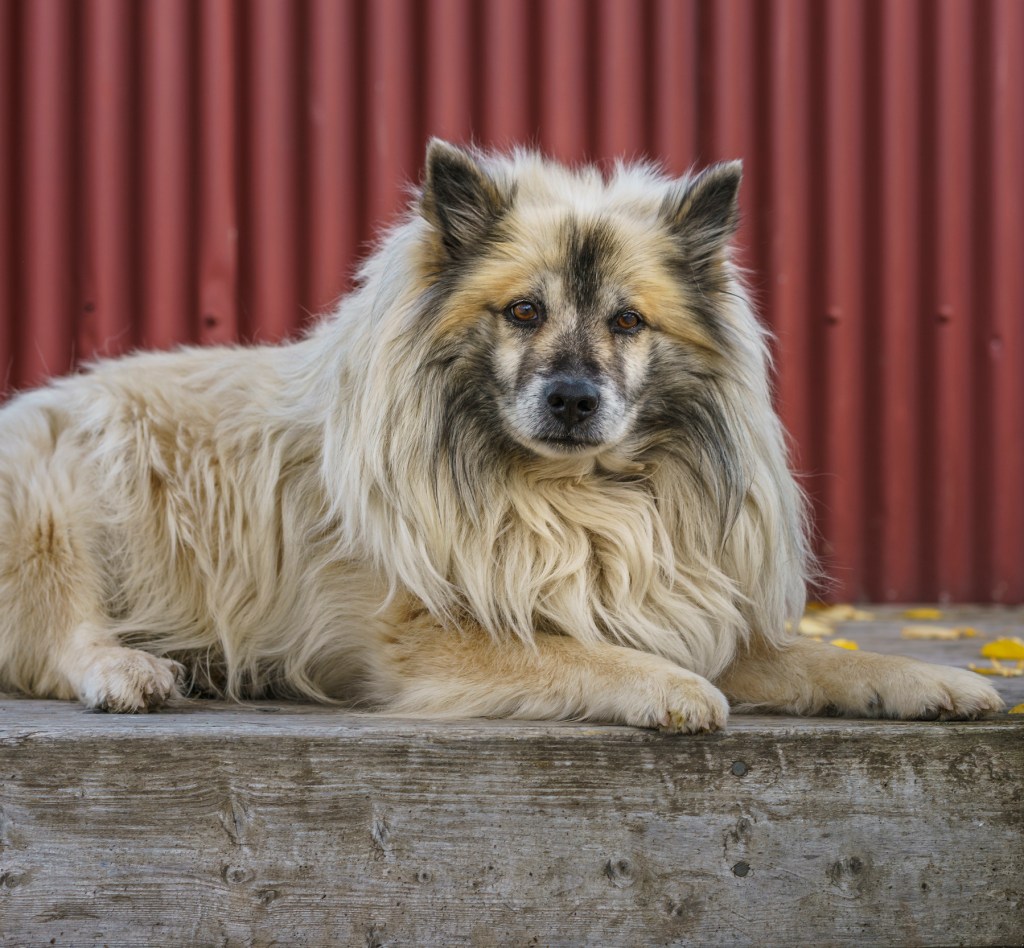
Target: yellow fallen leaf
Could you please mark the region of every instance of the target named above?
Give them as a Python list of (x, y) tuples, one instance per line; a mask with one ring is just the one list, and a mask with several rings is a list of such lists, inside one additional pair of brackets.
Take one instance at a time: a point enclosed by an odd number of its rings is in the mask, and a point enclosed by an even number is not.
[(1024, 702), (1008, 710), (1008, 714), (1024, 714)]
[(1019, 636), (999, 638), (982, 646), (981, 655), (986, 658), (1015, 661), (1024, 661), (1024, 641)]
[(942, 618), (942, 613), (939, 609), (928, 607), (915, 608), (907, 609), (903, 614), (904, 618), (915, 620), (936, 620)]
[(832, 639), (830, 644), (837, 647), (849, 650), (858, 650), (859, 648), (858, 644), (854, 641), (846, 639)]
[(874, 618), (873, 614), (856, 608), (849, 604), (837, 604), (817, 609), (814, 613), (816, 618), (824, 622), (835, 623), (847, 621), (870, 621)]
[(977, 636), (977, 631), (971, 627), (950, 627), (926, 625), (908, 625), (901, 630), (901, 637), (906, 639), (929, 640), (957, 640), (963, 638), (972, 638)]
[(1024, 662), (1018, 663), (1017, 667), (1006, 666), (1001, 664), (995, 659), (990, 666), (980, 666), (973, 663), (968, 664), (969, 669), (979, 674), (992, 676), (1007, 677), (1017, 677), (1024, 676)]
[(816, 618), (808, 616), (804, 616), (799, 620), (798, 631), (801, 635), (810, 636), (829, 636), (833, 634), (833, 628), (828, 624)]

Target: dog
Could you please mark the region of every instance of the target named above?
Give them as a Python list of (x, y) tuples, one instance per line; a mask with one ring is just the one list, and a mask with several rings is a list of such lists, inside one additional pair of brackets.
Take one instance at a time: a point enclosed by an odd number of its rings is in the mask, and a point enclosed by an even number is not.
[(970, 672), (831, 647), (795, 635), (811, 566), (804, 501), (788, 467), (784, 433), (771, 401), (767, 342), (729, 252), (737, 221), (741, 165), (732, 161), (677, 180), (644, 163), (570, 169), (527, 151), (493, 154), (432, 140), (421, 186), (405, 215), (362, 266), (353, 292), (303, 338), (280, 346), (195, 348), (109, 360), (10, 400), (0, 417), (0, 685), (32, 696), (69, 699), (112, 712), (153, 711), (181, 691), (238, 699), (288, 696), (424, 717), (476, 716), (590, 720), (693, 733), (720, 729), (736, 709), (903, 718), (973, 718), (1002, 706), (992, 688)]

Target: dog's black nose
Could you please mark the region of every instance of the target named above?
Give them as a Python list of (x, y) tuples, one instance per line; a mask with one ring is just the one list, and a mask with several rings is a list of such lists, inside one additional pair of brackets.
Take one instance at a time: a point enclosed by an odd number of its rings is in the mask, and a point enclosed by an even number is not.
[(600, 399), (597, 387), (585, 379), (577, 378), (560, 378), (551, 382), (546, 391), (547, 403), (552, 414), (567, 427), (572, 427), (595, 413), (599, 405)]

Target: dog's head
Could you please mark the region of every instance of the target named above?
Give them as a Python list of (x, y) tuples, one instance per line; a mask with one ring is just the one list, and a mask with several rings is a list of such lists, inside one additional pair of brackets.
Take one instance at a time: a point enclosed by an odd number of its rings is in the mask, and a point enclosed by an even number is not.
[(718, 164), (696, 177), (671, 180), (647, 166), (620, 166), (607, 178), (594, 168), (573, 171), (529, 153), (497, 158), (471, 152), (434, 140), (429, 147), (420, 211), (430, 225), (426, 266), (434, 286), (432, 328), (442, 342), (457, 342), (466, 371), (461, 398), (531, 453), (549, 458), (623, 450), (633, 455), (693, 421), (706, 409), (706, 381), (729, 356), (730, 320), (722, 301), (734, 287), (726, 246), (736, 227), (740, 163)]

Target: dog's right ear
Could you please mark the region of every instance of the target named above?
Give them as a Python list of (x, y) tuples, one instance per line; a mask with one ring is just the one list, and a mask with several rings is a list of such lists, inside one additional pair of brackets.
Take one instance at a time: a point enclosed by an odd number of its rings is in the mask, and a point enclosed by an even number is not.
[(437, 229), (445, 251), (451, 260), (460, 260), (480, 247), (508, 208), (508, 203), (495, 182), (487, 174), (470, 153), (437, 138), (432, 138), (427, 147), (425, 181), (420, 202), (421, 213)]

